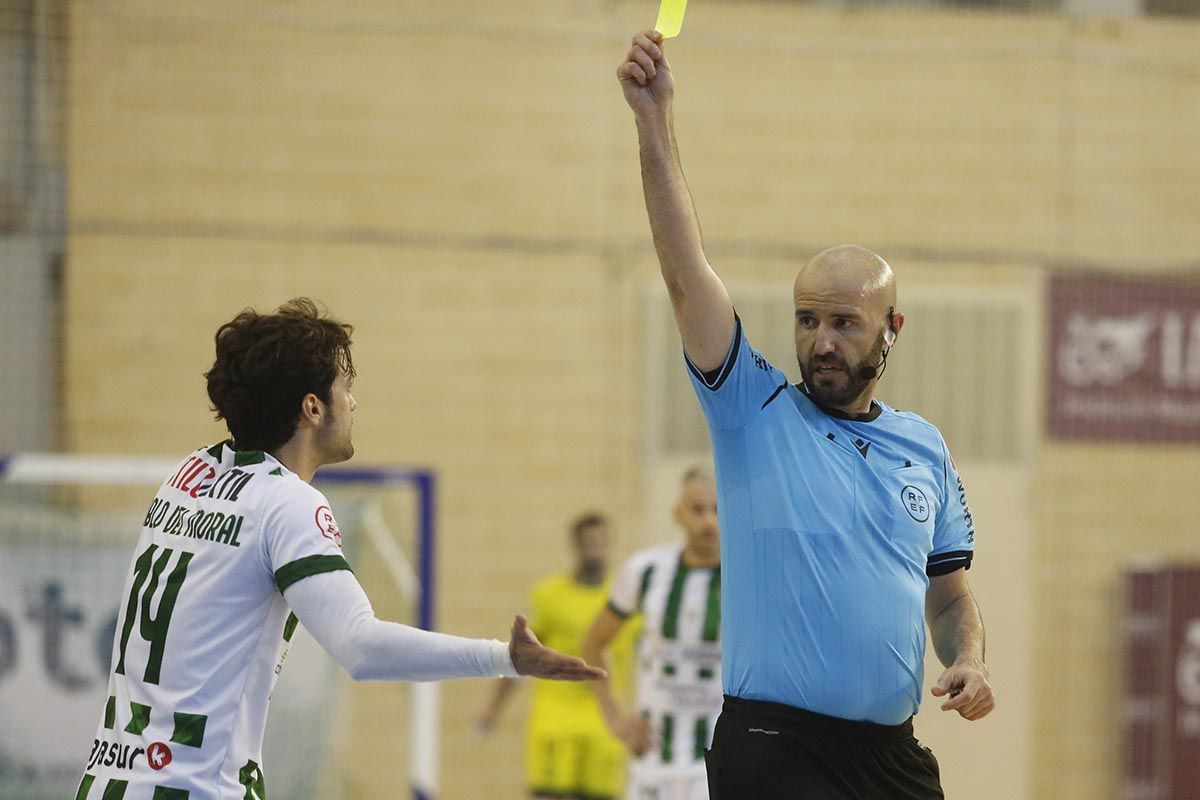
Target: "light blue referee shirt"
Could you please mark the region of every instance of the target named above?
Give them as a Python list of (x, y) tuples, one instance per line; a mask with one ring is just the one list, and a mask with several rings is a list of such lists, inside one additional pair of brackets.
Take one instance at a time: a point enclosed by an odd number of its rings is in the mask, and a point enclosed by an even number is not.
[(723, 580), (723, 692), (734, 697), (775, 702), (846, 719), (896, 725), (916, 713), (920, 705), (925, 644), (924, 603), (930, 576), (970, 567), (974, 546), (973, 524), (961, 481), (939, 430), (916, 414), (896, 411), (880, 403), (871, 421), (857, 421), (828, 414), (750, 346), (738, 319), (734, 340), (722, 368), (704, 375), (688, 361), (691, 378), (710, 427), (717, 479)]

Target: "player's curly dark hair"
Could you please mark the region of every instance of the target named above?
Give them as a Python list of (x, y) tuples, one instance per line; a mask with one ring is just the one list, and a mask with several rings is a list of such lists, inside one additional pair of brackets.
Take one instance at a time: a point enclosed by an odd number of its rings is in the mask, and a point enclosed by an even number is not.
[(218, 420), (224, 419), (237, 449), (273, 452), (292, 438), (298, 426), (303, 396), (312, 392), (328, 405), (331, 400), (330, 388), (341, 367), (353, 378), (355, 374), (350, 350), (353, 327), (330, 317), (326, 308), (307, 298), (296, 298), (283, 305), (274, 314), (261, 314), (248, 308), (220, 327), (215, 334), (216, 356), (213, 366), (205, 375), (208, 395)]

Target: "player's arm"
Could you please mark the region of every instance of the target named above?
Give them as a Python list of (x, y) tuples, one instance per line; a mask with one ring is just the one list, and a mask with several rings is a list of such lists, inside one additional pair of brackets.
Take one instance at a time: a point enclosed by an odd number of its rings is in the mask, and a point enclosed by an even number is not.
[(287, 586), (283, 594), (296, 615), (317, 642), (357, 680), (393, 680), (426, 681), (468, 677), (515, 677), (520, 675), (567, 680), (589, 680), (605, 677), (605, 671), (587, 666), (582, 660), (544, 647), (529, 628), (525, 616), (517, 615), (508, 641), (472, 639), (427, 631), (377, 618), (360, 584), (349, 570), (343, 569), (308, 576)]
[(723, 365), (735, 331), (734, 310), (725, 287), (706, 259), (699, 222), (682, 169), (674, 133), (672, 107), (674, 81), (661, 34), (651, 30), (634, 35), (632, 46), (617, 73), (626, 100), (634, 112), (637, 125), (645, 202), (661, 270), (669, 293), (685, 350), (694, 365), (705, 373)]
[[(636, 755), (640, 755), (651, 747), (651, 728), (648, 721), (636, 715), (629, 715), (624, 712), (613, 691), (608, 677), (590, 683), (609, 729)], [(597, 616), (586, 634), (582, 648), (583, 659), (589, 664), (607, 668), (606, 650), (624, 626), (628, 618), (618, 614), (606, 606)]]
[(519, 685), (518, 681), (512, 678), (501, 678), (495, 682), (494, 689), (485, 710), (476, 723), (476, 731), (481, 736), (488, 736), (495, 728)]
[(262, 564), (306, 630), (356, 679), (425, 681), (467, 677), (513, 677), (526, 674), (541, 677), (575, 680), (602, 678), (604, 671), (591, 669), (580, 659), (542, 647), (521, 615), (516, 617), (508, 643), (450, 636), (378, 619), (331, 533), (338, 529), (325, 496), (305, 482), (280, 480), (263, 500), (261, 551)]
[(926, 595), (926, 617), (935, 651), (939, 659), (946, 668), (932, 689), (932, 694), (938, 697), (949, 695), (941, 710), (954, 710), (968, 720), (978, 720), (995, 709), (995, 696), (988, 679), (989, 671), (985, 661), (985, 632), (978, 606), (967, 582), (965, 568), (932, 577)]
[[(586, 634), (582, 646), (582, 656), (587, 663), (607, 668), (607, 657), (605, 651), (624, 626), (626, 620), (606, 607), (599, 612)], [(605, 679), (594, 682), (591, 686), (606, 720), (612, 721), (621, 711), (613, 692), (610, 681)]]

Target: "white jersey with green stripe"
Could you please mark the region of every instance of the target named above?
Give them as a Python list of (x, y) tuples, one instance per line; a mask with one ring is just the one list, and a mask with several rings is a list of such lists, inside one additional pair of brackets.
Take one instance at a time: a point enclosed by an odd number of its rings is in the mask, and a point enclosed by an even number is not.
[(638, 760), (643, 765), (690, 767), (703, 763), (703, 752), (711, 741), (713, 727), (722, 706), (720, 632), (720, 568), (688, 568), (682, 560), (682, 545), (656, 547), (638, 552), (624, 564), (614, 582), (609, 608), (620, 617), (641, 613), (645, 619), (637, 650), (637, 699), (640, 712), (650, 720), (656, 735), (656, 746)]
[(221, 800), (265, 797), (261, 750), (269, 697), (284, 663), (296, 623), (281, 590), (303, 577), (350, 568), (341, 553), (340, 532), (326, 498), (268, 454), (235, 450), (227, 442), (190, 454), (161, 486), (149, 507), (124, 588), (114, 641), (107, 703), (76, 800)]

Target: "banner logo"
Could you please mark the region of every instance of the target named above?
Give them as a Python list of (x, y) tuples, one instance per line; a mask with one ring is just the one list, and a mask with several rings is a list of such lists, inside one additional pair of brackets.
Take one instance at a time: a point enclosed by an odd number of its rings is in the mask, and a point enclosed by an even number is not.
[(1047, 425), (1053, 438), (1088, 441), (1129, 441), (1162, 442), (1200, 441), (1200, 326), (1200, 282), (1147, 277), (1135, 279), (1065, 273), (1053, 277), (1050, 282), (1048, 320)]
[(1146, 366), (1148, 359), (1148, 343), (1155, 326), (1154, 318), (1147, 314), (1130, 317), (1091, 317), (1076, 312), (1068, 321), (1066, 339), (1058, 348), (1058, 366), (1061, 377), (1073, 386), (1083, 387), (1092, 385), (1113, 386), (1136, 374)]

